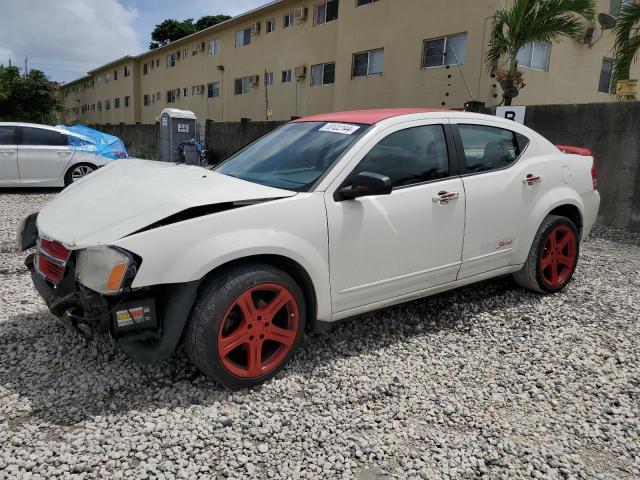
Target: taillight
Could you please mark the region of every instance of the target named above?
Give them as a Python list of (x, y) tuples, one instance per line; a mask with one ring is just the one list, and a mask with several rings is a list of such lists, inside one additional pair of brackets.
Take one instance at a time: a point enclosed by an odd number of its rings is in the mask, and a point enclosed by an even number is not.
[(592, 165), (591, 172), (593, 188), (594, 191), (598, 190), (598, 178), (597, 169), (595, 163)]

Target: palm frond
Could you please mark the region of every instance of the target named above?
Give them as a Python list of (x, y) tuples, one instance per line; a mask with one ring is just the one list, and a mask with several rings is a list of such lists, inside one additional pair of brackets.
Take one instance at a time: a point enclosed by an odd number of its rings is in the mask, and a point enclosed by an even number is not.
[(517, 67), (515, 60), (518, 53), (527, 43), (541, 41), (558, 41), (563, 37), (579, 40), (583, 34), (583, 28), (580, 17), (591, 20), (595, 17), (596, 9), (596, 0), (512, 0), (509, 6), (498, 9), (494, 15), (489, 42), (489, 48), (486, 55), (487, 67), (490, 72), (495, 72), (502, 57), (509, 57), (512, 61), (512, 69)]
[(640, 4), (627, 4), (623, 5), (619, 13), (616, 25), (613, 31), (615, 39), (615, 45), (613, 53), (613, 78), (614, 84), (621, 80), (629, 79), (631, 66), (637, 56), (640, 49)]

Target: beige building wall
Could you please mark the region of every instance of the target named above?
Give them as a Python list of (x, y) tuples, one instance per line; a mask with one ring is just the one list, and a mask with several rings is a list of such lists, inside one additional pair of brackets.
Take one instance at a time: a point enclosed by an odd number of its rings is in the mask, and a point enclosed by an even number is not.
[[(501, 102), (501, 91), (495, 80), (487, 73), (484, 59), (493, 12), (506, 0), (380, 0), (356, 8), (356, 0), (340, 0), (338, 19), (321, 25), (314, 25), (314, 8), (317, 3), (309, 0), (281, 0), (156, 50), (118, 60), (93, 71), (88, 76), (64, 86), (64, 121), (90, 123), (155, 123), (163, 107), (192, 110), (200, 120), (237, 121), (244, 117), (254, 120), (279, 120), (329, 111), (365, 108), (409, 106), (459, 108), (468, 100), (480, 100), (490, 106)], [(611, 95), (597, 92), (603, 58), (610, 57), (614, 41), (610, 33), (597, 31), (595, 37), (601, 39), (590, 46), (567, 40), (551, 44), (547, 72), (521, 66), (527, 84), (513, 104), (542, 104), (604, 102), (615, 100)], [(466, 34), (466, 54), (463, 66), (422, 68), (423, 41), (456, 34)], [(353, 54), (384, 48), (384, 68), (380, 75), (352, 78)], [(335, 84), (311, 86), (311, 65), (336, 62)], [(260, 23), (260, 32), (252, 36), (250, 45), (236, 48), (236, 32), (256, 22)], [(234, 79), (258, 75), (259, 81), (242, 95), (234, 95)], [(300, 6), (308, 9), (308, 18), (284, 29), (284, 16)], [(220, 97), (208, 98), (206, 85), (219, 81)], [(208, 53), (209, 41), (219, 40), (220, 51), (213, 56)], [(166, 68), (166, 56), (172, 53), (179, 55), (175, 67)], [(306, 76), (296, 81), (294, 73), (296, 66), (306, 66)], [(610, 0), (598, 0), (598, 12), (609, 12)], [(282, 71), (292, 69), (292, 83), (282, 83)], [(174, 103), (167, 103), (168, 90), (178, 90)], [(273, 72), (273, 84), (265, 87), (265, 72)], [(275, 32), (266, 33), (267, 20), (275, 20)], [(132, 76), (124, 77), (124, 65), (131, 67)], [(130, 96), (130, 107), (124, 107), (124, 96)], [(121, 99), (120, 109), (114, 108), (115, 97)], [(638, 77), (640, 69), (636, 64), (632, 73)], [(144, 95), (149, 95), (149, 105), (144, 104)], [(76, 109), (87, 104), (84, 114)], [(117, 82), (113, 78), (115, 69), (119, 72)], [(110, 102), (110, 111), (105, 108), (107, 98)], [(102, 111), (98, 111), (97, 102), (102, 102)]]

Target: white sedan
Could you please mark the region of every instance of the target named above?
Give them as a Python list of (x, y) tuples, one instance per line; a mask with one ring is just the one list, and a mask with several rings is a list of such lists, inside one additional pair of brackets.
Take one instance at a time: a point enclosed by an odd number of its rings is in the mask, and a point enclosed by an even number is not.
[(21, 227), (19, 241), (23, 250), (37, 243), (36, 253), (28, 258), (34, 284), (55, 316), (86, 335), (108, 333), (132, 359), (148, 362), (167, 358), (181, 342), (194, 364), (204, 373), (230, 387), (248, 387), (273, 377), (295, 352), (305, 331), (320, 331), (337, 320), (510, 273), (521, 286), (542, 293), (558, 292), (570, 281), (577, 263), (580, 244), (595, 222), (600, 200), (594, 163), (588, 151), (577, 150), (583, 155), (564, 153), (534, 131), (510, 121), (473, 113), (406, 109), (333, 113), (304, 118), (287, 124), (254, 142), (214, 169), (137, 160), (115, 162), (67, 189)]
[(69, 137), (77, 138), (76, 145), (87, 141), (62, 128), (36, 124), (0, 122), (0, 187), (63, 187), (68, 185), (112, 161), (112, 159), (70, 146)]

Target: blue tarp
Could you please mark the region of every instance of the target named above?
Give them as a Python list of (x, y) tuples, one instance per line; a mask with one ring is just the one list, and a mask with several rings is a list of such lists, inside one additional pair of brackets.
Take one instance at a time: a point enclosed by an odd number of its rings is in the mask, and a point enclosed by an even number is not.
[(61, 125), (58, 127), (66, 130), (71, 134), (68, 136), (70, 149), (74, 149), (91, 152), (113, 159), (117, 159), (128, 158), (128, 154), (123, 142), (118, 137), (106, 134), (82, 125), (67, 126)]

